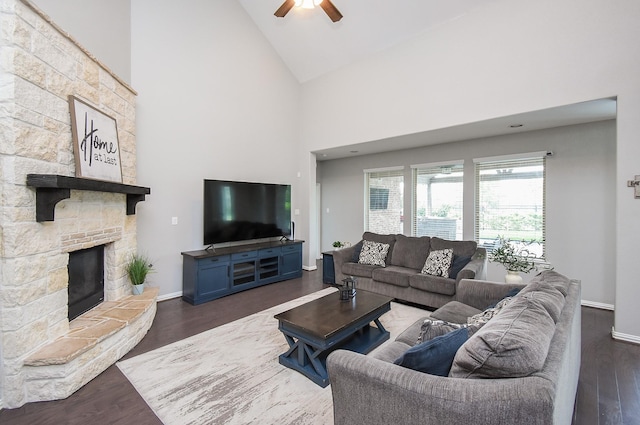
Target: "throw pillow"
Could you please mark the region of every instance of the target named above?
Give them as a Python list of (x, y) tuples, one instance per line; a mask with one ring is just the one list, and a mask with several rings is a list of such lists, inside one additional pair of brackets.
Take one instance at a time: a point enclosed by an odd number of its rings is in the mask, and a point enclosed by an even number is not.
[(460, 271), (471, 261), (471, 256), (462, 256), (454, 255), (449, 272), (449, 278), (455, 279)]
[(362, 248), (363, 242), (362, 240), (355, 245), (354, 244), (354, 248), (351, 262), (357, 263), (359, 262), (359, 258)]
[(493, 307), (487, 308), (482, 312), (475, 315), (467, 319), (467, 324), (469, 325), (482, 326), (495, 316), (499, 314), (502, 309), (511, 301), (512, 297), (506, 297), (501, 300)]
[(468, 340), (468, 333), (466, 328), (461, 328), (440, 336), (410, 348), (400, 357), (393, 362), (403, 367), (434, 375), (443, 376), (448, 376), (450, 370), (456, 353), (461, 346)]
[(448, 277), (448, 272), (451, 265), (453, 254), (453, 249), (444, 249), (442, 250), (435, 250), (430, 252), (421, 271), (423, 274), (427, 274), (435, 276)]
[(497, 316), (476, 333), (456, 354), (449, 376), (460, 378), (492, 378), (521, 377), (528, 376), (542, 369), (546, 360), (551, 340), (556, 330), (556, 326), (552, 319), (543, 306), (536, 300), (518, 296)]
[(358, 262), (361, 264), (374, 265), (385, 267), (386, 265), (386, 258), (390, 245), (388, 244), (369, 241), (363, 239), (362, 249), (360, 253)]
[(439, 320), (427, 319), (422, 323), (420, 334), (417, 340), (416, 345), (427, 341), (450, 332), (467, 326), (466, 324), (462, 324), (450, 323), (445, 321)]

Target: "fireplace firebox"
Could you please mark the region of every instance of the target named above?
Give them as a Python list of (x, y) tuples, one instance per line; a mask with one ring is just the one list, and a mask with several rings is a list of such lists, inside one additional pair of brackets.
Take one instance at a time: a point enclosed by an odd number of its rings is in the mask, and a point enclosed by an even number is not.
[(103, 302), (104, 298), (104, 245), (76, 251), (69, 253), (68, 273), (69, 277), (68, 294), (68, 319), (72, 320), (92, 308)]

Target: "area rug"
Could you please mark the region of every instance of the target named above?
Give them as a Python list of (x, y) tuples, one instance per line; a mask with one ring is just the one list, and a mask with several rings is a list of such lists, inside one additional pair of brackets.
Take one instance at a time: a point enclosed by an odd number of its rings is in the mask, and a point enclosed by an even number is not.
[[(325, 425), (333, 423), (331, 387), (321, 388), (299, 373), (279, 364), (278, 359), (288, 348), (274, 315), (330, 293), (336, 288), (327, 288), (322, 290), (246, 317), (177, 342), (117, 363), (118, 367), (165, 425), (200, 424), (268, 424)], [(428, 311), (392, 302), (391, 311), (381, 317), (381, 322), (391, 334), (390, 341), (416, 320), (427, 315)]]

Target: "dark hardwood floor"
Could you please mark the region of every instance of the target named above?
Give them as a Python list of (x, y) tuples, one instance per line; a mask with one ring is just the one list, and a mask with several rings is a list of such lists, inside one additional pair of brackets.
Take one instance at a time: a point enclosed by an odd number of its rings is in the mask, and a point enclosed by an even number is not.
[[(640, 346), (613, 340), (610, 335), (613, 319), (613, 312), (582, 307), (582, 364), (573, 425), (640, 424)], [(326, 287), (321, 281), (322, 266), (316, 271), (303, 273), (302, 278), (273, 284), (236, 294), (197, 306), (192, 306), (179, 299), (174, 299), (160, 302), (154, 323), (147, 335), (125, 358), (129, 358), (207, 330)], [(30, 403), (16, 409), (5, 409), (0, 412), (0, 425), (47, 425), (51, 424), (84, 425), (120, 424), (157, 425), (161, 423), (117, 367), (113, 365), (67, 399), (49, 402)]]

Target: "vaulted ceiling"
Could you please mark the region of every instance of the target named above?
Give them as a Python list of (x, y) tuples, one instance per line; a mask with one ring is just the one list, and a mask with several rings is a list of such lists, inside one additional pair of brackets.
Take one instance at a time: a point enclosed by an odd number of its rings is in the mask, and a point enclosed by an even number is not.
[[(295, 7), (283, 18), (274, 17), (274, 13), (285, 0), (238, 0), (300, 83), (308, 81), (426, 33), (436, 27), (497, 0), (331, 0), (344, 17), (337, 23), (332, 22), (321, 8), (305, 9)], [(546, 110), (504, 117), (492, 120), (417, 134), (403, 135), (393, 138), (393, 143), (388, 139), (318, 151), (318, 161), (350, 156), (382, 152), (391, 148), (395, 149), (410, 148), (439, 143), (500, 135), (610, 119), (614, 119), (616, 115), (616, 99), (600, 99)]]
[(447, 21), (455, 19), (471, 10), (496, 0), (333, 0), (333, 3), (344, 16), (339, 22), (333, 23), (319, 6), (314, 9), (303, 9), (295, 6), (284, 18), (275, 18), (274, 13), (285, 0), (238, 0), (299, 81), (304, 82), (341, 67), (411, 38)]

